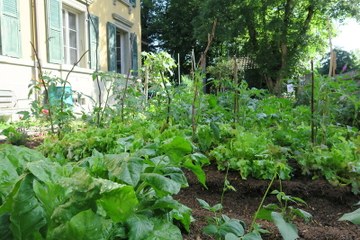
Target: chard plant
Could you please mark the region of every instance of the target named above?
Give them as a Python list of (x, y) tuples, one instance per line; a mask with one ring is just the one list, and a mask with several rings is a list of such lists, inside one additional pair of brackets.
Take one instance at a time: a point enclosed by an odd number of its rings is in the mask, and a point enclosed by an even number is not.
[(181, 168), (186, 168), (194, 172), (205, 188), (206, 178), (201, 166), (208, 163), (208, 159), (202, 154), (195, 152), (189, 140), (180, 136), (168, 137), (169, 131), (159, 143), (147, 143), (133, 135), (118, 138), (117, 142), (116, 153), (111, 154), (101, 153), (95, 150), (89, 157), (81, 159), (75, 162), (49, 160), (37, 151), (5, 145), (0, 146), (0, 152), (1, 162), (0, 175), (2, 179), (0, 191), (0, 239), (73, 239), (126, 239), (182, 239), (179, 225), (188, 232), (192, 221), (191, 209), (173, 199), (172, 195), (179, 193), (180, 189), (188, 185), (185, 175)]

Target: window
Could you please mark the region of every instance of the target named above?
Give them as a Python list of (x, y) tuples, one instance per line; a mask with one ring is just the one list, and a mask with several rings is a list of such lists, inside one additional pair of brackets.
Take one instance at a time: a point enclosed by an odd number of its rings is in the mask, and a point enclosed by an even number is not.
[(121, 73), (125, 73), (126, 71), (125, 67), (126, 63), (124, 60), (126, 59), (125, 56), (126, 52), (125, 51), (126, 46), (125, 48), (126, 41), (125, 41), (127, 33), (118, 29), (117, 28), (116, 35), (116, 72)]
[(19, 10), (18, 0), (0, 0), (0, 30), (1, 28), (0, 35), (0, 54), (12, 57), (20, 57), (21, 53), (20, 41)]
[(134, 71), (136, 71), (138, 66), (137, 65), (137, 46), (136, 35), (128, 32), (122, 29), (111, 23), (107, 23), (108, 49), (108, 70), (111, 71), (126, 74), (130, 67)]
[(70, 64), (72, 64), (71, 65), (75, 63), (79, 60), (78, 37), (79, 32), (78, 31), (78, 15), (66, 9), (62, 9), (63, 32), (63, 42), (64, 50), (63, 59), (63, 63)]
[[(87, 50), (86, 25), (85, 17), (86, 13), (86, 6), (74, 0), (47, 0), (47, 35), (48, 61), (51, 63), (62, 63), (72, 65), (80, 60), (80, 56)], [(82, 59), (77, 66), (84, 67), (88, 65), (86, 59)]]
[(100, 56), (99, 51), (99, 20), (98, 16), (90, 15), (88, 20), (89, 38), (89, 47), (90, 53), (89, 51), (90, 60), (89, 64), (90, 68), (95, 70), (100, 68), (99, 67), (99, 60)]
[(129, 0), (129, 1), (133, 7), (136, 7), (136, 0)]

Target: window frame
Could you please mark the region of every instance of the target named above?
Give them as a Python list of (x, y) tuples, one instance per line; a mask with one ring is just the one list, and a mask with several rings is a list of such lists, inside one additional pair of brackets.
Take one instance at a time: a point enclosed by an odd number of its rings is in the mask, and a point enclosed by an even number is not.
[[(77, 57), (76, 61), (80, 60), (80, 55), (82, 58), (76, 66), (76, 67), (80, 68), (89, 69), (90, 68), (88, 62), (90, 58), (87, 53), (84, 57), (83, 55), (88, 49), (89, 41), (88, 22), (87, 18), (88, 16), (86, 7), (85, 3), (83, 3), (77, 0), (46, 0), (47, 4), (46, 8), (47, 28), (47, 45), (48, 63), (63, 66), (66, 68), (73, 65), (70, 60), (69, 50), (66, 51), (68, 52), (67, 56), (62, 56), (66, 54), (65, 53), (64, 32), (63, 15), (63, 10), (71, 13), (76, 15), (77, 19), (77, 31), (76, 35), (77, 41)], [(61, 21), (60, 28), (60, 32), (61, 44), (51, 45), (49, 39), (51, 39), (50, 30), (50, 18), (52, 17), (51, 12), (52, 11), (50, 3), (55, 3), (53, 2), (58, 2), (60, 7), (59, 16)], [(55, 58), (51, 57), (54, 51), (61, 52), (61, 57)], [(70, 38), (65, 36), (68, 40)], [(58, 49), (60, 50), (53, 50)]]
[[(107, 33), (108, 50), (107, 56), (108, 54), (108, 71), (117, 72), (117, 73), (126, 74), (129, 68), (131, 68), (131, 45), (130, 40), (131, 32), (126, 28), (121, 27), (119, 24), (115, 23), (108, 22), (108, 25), (111, 25), (110, 30), (111, 28), (110, 32), (115, 30), (114, 39), (109, 39), (110, 35), (112, 36), (113, 35), (109, 32), (109, 28), (108, 26)], [(119, 47), (117, 40), (117, 34), (120, 33), (120, 47), (121, 51), (120, 58), (121, 58), (120, 65), (120, 71), (117, 66), (118, 59), (117, 56), (118, 56), (117, 51), (118, 45)], [(112, 51), (116, 51), (113, 54)], [(115, 63), (111, 62), (115, 60)], [(108, 45), (110, 44), (111, 46)]]
[[(10, 57), (19, 59), (22, 57), (21, 24), (20, 5), (20, 1), (18, 0), (13, 0), (15, 1), (16, 13), (12, 12), (14, 13), (4, 11), (3, 6), (3, 1), (1, 0), (0, 3), (0, 55), (6, 57)], [(9, 30), (10, 29), (5, 29), (3, 25), (7, 23), (10, 23), (5, 20), (6, 19), (11, 19), (16, 21), (11, 23), (16, 25), (11, 28), (12, 37), (16, 36), (18, 38), (17, 39), (16, 43), (12, 42), (5, 42), (7, 41), (3, 40), (9, 36), (7, 30)], [(11, 49), (11, 47), (15, 47), (17, 49)], [(12, 44), (14, 45), (10, 46), (8, 46)]]
[[(63, 30), (62, 35), (63, 33), (63, 64), (73, 65), (75, 63), (79, 60), (80, 54), (80, 23), (79, 25), (80, 19), (80, 13), (72, 8), (67, 6), (63, 4), (62, 7), (62, 12)], [(76, 45), (76, 57), (75, 62), (71, 62), (71, 55), (70, 51), (72, 48), (70, 45), (70, 32), (71, 30), (69, 24), (69, 13), (75, 15), (76, 21), (75, 19)], [(65, 20), (64, 17), (64, 11), (65, 13)]]

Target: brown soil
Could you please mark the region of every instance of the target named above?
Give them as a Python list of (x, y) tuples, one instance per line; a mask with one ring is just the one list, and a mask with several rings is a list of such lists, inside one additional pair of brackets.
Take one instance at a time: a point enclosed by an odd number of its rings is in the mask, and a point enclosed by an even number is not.
[[(360, 196), (356, 196), (351, 193), (350, 187), (334, 187), (324, 180), (312, 180), (303, 178), (289, 181), (282, 181), (283, 191), (289, 195), (299, 197), (306, 201), (308, 206), (300, 207), (313, 215), (313, 220), (307, 224), (299, 220), (295, 222), (299, 230), (300, 239), (313, 240), (360, 240), (360, 227), (350, 223), (338, 221), (339, 217), (343, 214), (354, 210), (353, 204), (359, 202)], [(215, 239), (202, 233), (202, 229), (207, 223), (207, 218), (212, 216), (210, 212), (201, 208), (197, 202), (196, 197), (202, 199), (213, 205), (220, 202), (225, 173), (218, 171), (213, 165), (205, 168), (207, 176), (207, 182), (208, 190), (202, 187), (192, 173), (186, 173), (190, 187), (182, 190), (176, 197), (180, 202), (192, 208), (195, 221), (191, 224), (190, 234), (184, 234), (184, 239), (190, 240), (193, 239), (200, 240)], [(249, 226), (256, 211), (263, 195), (265, 192), (270, 181), (258, 180), (251, 179), (242, 180), (238, 172), (229, 172), (228, 179), (232, 185), (237, 190), (225, 192), (223, 205), (224, 207), (223, 213), (230, 217), (242, 220)], [(269, 240), (282, 239), (275, 227), (272, 223), (261, 221), (262, 227), (270, 231), (270, 234), (262, 235), (263, 239)], [(276, 203), (275, 198), (271, 196), (265, 200), (265, 204)], [(278, 182), (273, 185), (272, 189), (278, 189), (279, 184)]]

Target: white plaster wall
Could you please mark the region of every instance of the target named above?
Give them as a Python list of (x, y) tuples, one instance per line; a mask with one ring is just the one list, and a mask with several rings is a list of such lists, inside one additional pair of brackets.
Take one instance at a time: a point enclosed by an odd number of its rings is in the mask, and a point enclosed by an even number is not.
[(32, 71), (33, 71), (31, 66), (19, 65), (0, 63), (0, 88), (4, 90), (12, 90), (15, 96), (17, 101), (16, 108), (18, 110), (30, 110), (30, 103), (32, 99), (28, 99), (29, 90), (28, 86), (32, 81)]

